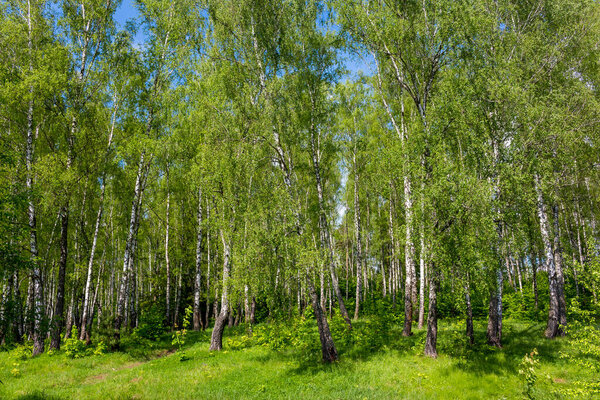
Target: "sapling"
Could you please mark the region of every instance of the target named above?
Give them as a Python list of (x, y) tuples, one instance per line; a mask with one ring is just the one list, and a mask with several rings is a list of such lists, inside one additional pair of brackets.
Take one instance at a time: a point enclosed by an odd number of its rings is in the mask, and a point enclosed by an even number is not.
[(192, 306), (188, 306), (185, 310), (182, 326), (182, 330), (177, 330), (173, 333), (172, 338), (172, 345), (177, 345), (177, 350), (180, 355), (180, 361), (184, 361), (189, 359), (183, 350), (183, 347), (185, 343), (185, 339), (187, 334), (187, 330), (190, 324), (190, 320), (192, 316), (193, 311)]

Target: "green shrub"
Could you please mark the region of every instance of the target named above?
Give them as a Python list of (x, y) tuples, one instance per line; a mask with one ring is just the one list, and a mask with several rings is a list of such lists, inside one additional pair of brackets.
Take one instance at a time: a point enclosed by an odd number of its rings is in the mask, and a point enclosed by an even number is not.
[(571, 363), (578, 365), (584, 369), (593, 372), (596, 379), (589, 381), (574, 381), (575, 389), (562, 389), (563, 394), (569, 397), (594, 397), (600, 395), (600, 352), (600, 326), (597, 325), (598, 310), (587, 310), (583, 309), (577, 299), (573, 299), (569, 308), (569, 313), (568, 324), (565, 330), (569, 338), (568, 342), (571, 352), (561, 352), (561, 358), (567, 359)]
[(78, 339), (78, 330), (76, 326), (73, 326), (71, 332), (70, 338), (65, 340), (64, 350), (67, 357), (74, 358), (79, 358), (84, 357), (91, 354), (84, 341)]
[(167, 330), (163, 323), (163, 314), (159, 307), (155, 306), (151, 306), (150, 308), (141, 313), (139, 326), (134, 329), (134, 333), (139, 337), (153, 341), (157, 341)]
[(22, 361), (28, 359), (32, 354), (33, 347), (32, 343), (26, 340), (21, 344), (17, 345), (17, 347), (13, 350), (11, 354), (13, 359), (17, 361)]
[(526, 389), (525, 387), (524, 394), (530, 399), (534, 399), (534, 394), (533, 389), (537, 379), (536, 369), (539, 365), (538, 354), (537, 349), (533, 349), (531, 353), (525, 355), (520, 364), (519, 375), (522, 376), (525, 381)]
[(185, 310), (183, 321), (183, 329), (175, 331), (172, 336), (172, 345), (177, 345), (178, 349), (178, 353), (180, 354), (180, 361), (184, 361), (188, 359), (188, 358), (183, 350), (183, 348), (187, 334), (187, 328), (189, 327), (192, 316), (193, 311), (191, 306), (188, 306)]
[(107, 346), (103, 341), (99, 341), (93, 353), (95, 355), (100, 355), (104, 354), (108, 351), (108, 347)]

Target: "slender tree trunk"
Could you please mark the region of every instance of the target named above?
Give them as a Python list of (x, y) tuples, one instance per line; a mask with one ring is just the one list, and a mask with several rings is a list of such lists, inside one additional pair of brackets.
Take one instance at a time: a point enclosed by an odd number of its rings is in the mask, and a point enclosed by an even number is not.
[(425, 355), (433, 358), (437, 358), (437, 292), (439, 284), (439, 279), (438, 275), (439, 273), (434, 263), (432, 261), (429, 273), (429, 305), (427, 323), (427, 331), (424, 352)]
[[(171, 306), (170, 302), (171, 296), (171, 273), (170, 269), (169, 246), (169, 236), (170, 226), (169, 222), (170, 206), (170, 192), (167, 183), (166, 217), (165, 238), (165, 253), (166, 275), (166, 303), (165, 324), (170, 327), (171, 323)], [(166, 181), (168, 182), (168, 176)]]
[(487, 340), (489, 345), (497, 347), (502, 347), (501, 343), (502, 335), (502, 307), (503, 277), (501, 268), (499, 267), (496, 272), (496, 288), (490, 291), (490, 297), (488, 321), (487, 332)]
[(538, 310), (539, 306), (538, 292), (537, 279), (537, 271), (538, 267), (537, 260), (535, 260), (536, 256), (535, 254), (532, 254), (532, 282), (534, 294), (534, 301), (535, 309)]
[(200, 185), (198, 188), (198, 199), (197, 222), (196, 260), (196, 267), (194, 285), (194, 294), (193, 317), (193, 329), (197, 331), (200, 330), (202, 323), (200, 308), (201, 275), (202, 245), (202, 190)]
[(13, 322), (13, 335), (17, 343), (21, 343), (23, 339), (25, 332), (23, 310), (23, 306), (21, 298), (20, 287), (19, 274), (17, 270), (13, 274), (12, 296), (14, 300), (15, 304), (15, 319)]
[(123, 322), (126, 302), (128, 298), (128, 273), (130, 266), (130, 259), (134, 256), (135, 248), (135, 238), (139, 223), (139, 216), (143, 192), (145, 185), (145, 181), (148, 173), (149, 165), (145, 165), (145, 151), (142, 151), (138, 168), (136, 179), (134, 196), (132, 203), (127, 240), (126, 241), (123, 262), (123, 269), (118, 296), (117, 311), (114, 326), (114, 334), (117, 348), (120, 341), (120, 329)]
[(57, 288), (55, 307), (54, 311), (52, 325), (50, 348), (56, 350), (60, 349), (60, 334), (64, 323), (63, 316), (64, 312), (65, 288), (65, 281), (66, 267), (68, 256), (68, 230), (69, 216), (68, 205), (61, 207), (61, 228), (60, 253)]
[[(420, 275), (419, 298), (419, 309), (418, 328), (421, 329), (423, 328), (424, 319), (425, 301), (425, 284), (426, 280), (425, 273), (426, 251), (425, 242), (424, 221), (422, 219), (421, 223), (420, 236), (420, 258), (419, 262), (420, 266)], [(422, 197), (421, 202), (422, 202), (421, 207), (424, 213), (424, 197)]]
[(356, 144), (353, 151), (354, 173), (354, 224), (355, 232), (356, 254), (355, 261), (356, 259), (356, 298), (355, 305), (354, 320), (357, 320), (359, 316), (360, 303), (360, 299), (362, 287), (361, 281), (363, 256), (362, 255), (362, 245), (361, 228), (360, 213), (359, 190), (359, 179), (358, 166), (356, 160)]
[(390, 268), (389, 277), (390, 281), (388, 286), (389, 286), (392, 295), (392, 299), (395, 309), (396, 295), (396, 289), (395, 280), (397, 259), (396, 254), (396, 244), (394, 232), (393, 213), (393, 206), (392, 185), (390, 181), (390, 195), (388, 211), (389, 211), (389, 225), (388, 229), (390, 238)]
[(540, 179), (537, 173), (534, 177), (535, 188), (537, 195), (537, 208), (540, 225), (540, 230), (544, 247), (549, 283), (549, 294), (550, 302), (547, 326), (545, 333), (546, 338), (553, 338), (559, 335), (563, 335), (562, 329), (560, 329), (560, 315), (558, 285), (558, 280), (553, 250), (550, 238), (550, 229), (541, 187)]
[(469, 279), (467, 275), (465, 286), (465, 291), (466, 313), (466, 334), (469, 340), (469, 342), (472, 346), (474, 343), (474, 339), (473, 318), (472, 307), (470, 294)]
[(180, 261), (179, 266), (177, 273), (177, 289), (175, 295), (175, 304), (174, 317), (173, 324), (177, 326), (181, 326), (178, 324), (179, 320), (180, 304), (181, 299), (182, 285), (182, 274), (183, 274), (181, 262)]
[[(43, 312), (44, 308), (42, 278), (42, 274), (38, 258), (36, 211), (32, 194), (33, 186), (33, 171), (34, 147), (33, 140), (34, 136), (33, 127), (33, 113), (34, 109), (33, 96), (33, 86), (30, 86), (29, 91), (30, 96), (27, 113), (27, 131), (26, 154), (26, 186), (28, 194), (28, 217), (30, 242), (29, 244), (33, 268), (30, 276), (32, 291), (32, 306), (33, 337), (33, 348), (32, 355), (35, 356), (44, 352)], [(33, 35), (31, 2), (28, 1), (27, 21), (28, 27), (29, 74), (33, 74)]]
[(558, 317), (560, 326), (560, 331), (561, 335), (565, 335), (565, 329), (567, 322), (566, 302), (565, 295), (565, 282), (563, 270), (563, 263), (562, 248), (560, 240), (559, 209), (558, 205), (554, 204), (552, 208), (553, 209), (554, 235), (554, 255), (553, 253), (556, 273), (557, 293), (559, 313)]
[(339, 286), (334, 263), (334, 256), (326, 214), (323, 193), (323, 188), (321, 180), (321, 175), (319, 163), (319, 156), (315, 136), (315, 129), (311, 122), (311, 154), (317, 190), (319, 209), (319, 218), (320, 236), (321, 248), (327, 251), (327, 262), (334, 291), (337, 298), (341, 314), (349, 327), (352, 328), (352, 326)]
[(228, 295), (230, 268), (230, 243), (225, 238), (223, 230), (222, 229), (220, 234), (223, 246), (223, 275), (222, 284), (221, 305), (221, 309), (215, 320), (215, 324), (212, 333), (210, 347), (210, 351), (220, 351), (222, 348), (222, 338), (226, 322), (228, 318), (229, 310), (229, 299)]
[(93, 274), (93, 263), (97, 244), (97, 240), (103, 212), (103, 206), (105, 190), (105, 176), (102, 177), (100, 203), (96, 220), (89, 261), (88, 262), (88, 266), (84, 298), (82, 320), (82, 327), (80, 335), (80, 340), (84, 340), (88, 334), (87, 329), (90, 307), (93, 307), (93, 304), (90, 304), (92, 276)]
[(323, 312), (318, 296), (310, 279), (310, 277), (308, 277), (307, 281), (313, 308), (318, 328), (322, 351), (322, 360), (326, 363), (330, 363), (338, 360), (338, 354), (331, 334), (326, 316)]
[[(206, 236), (206, 240), (207, 266), (206, 289), (206, 309), (205, 324), (203, 328), (204, 329), (209, 325), (210, 305), (210, 288), (211, 266), (211, 260), (210, 237), (210, 233), (207, 228)], [(207, 198), (206, 217), (208, 222), (210, 218), (210, 204)]]
[(405, 173), (404, 180), (404, 196), (406, 235), (405, 244), (405, 312), (404, 326), (402, 336), (408, 336), (412, 335), (413, 306), (416, 295), (416, 286), (415, 282), (416, 278), (415, 269), (415, 250), (412, 238), (412, 218), (413, 220), (412, 207), (413, 209), (410, 181)]

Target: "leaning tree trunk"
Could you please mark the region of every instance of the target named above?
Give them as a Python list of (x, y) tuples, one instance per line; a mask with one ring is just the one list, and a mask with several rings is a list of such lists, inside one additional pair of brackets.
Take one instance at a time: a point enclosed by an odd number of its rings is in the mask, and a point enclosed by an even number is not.
[[(197, 221), (197, 225), (196, 256), (196, 266), (194, 284), (194, 293), (193, 316), (193, 329), (197, 331), (201, 329), (202, 321), (200, 309), (201, 274), (202, 244), (202, 190), (200, 186), (198, 188), (198, 200)], [(208, 294), (208, 287), (207, 292)]]
[(437, 358), (437, 318), (438, 320), (437, 311), (437, 294), (439, 283), (438, 271), (435, 264), (432, 261), (429, 273), (429, 307), (427, 321), (427, 331), (424, 352), (425, 355), (433, 358)]
[(223, 245), (223, 272), (222, 283), (221, 306), (219, 314), (215, 316), (215, 324), (211, 336), (210, 351), (220, 351), (222, 348), (222, 338), (225, 326), (228, 319), (229, 309), (229, 299), (228, 295), (230, 268), (230, 243), (225, 238), (224, 233), (222, 229), (220, 234)]
[(324, 313), (316, 291), (312, 282), (308, 276), (307, 281), (312, 303), (313, 309), (317, 323), (321, 345), (322, 351), (322, 360), (326, 363), (330, 363), (338, 360), (338, 354), (329, 327), (326, 315)]
[(549, 284), (549, 301), (550, 299), (547, 327), (544, 334), (548, 338), (553, 338), (564, 333), (560, 327), (560, 312), (558, 286), (558, 279), (552, 246), (550, 239), (550, 227), (547, 216), (546, 209), (541, 188), (540, 177), (536, 174), (534, 177), (534, 181), (537, 198), (537, 208), (540, 225), (540, 230), (545, 253)]

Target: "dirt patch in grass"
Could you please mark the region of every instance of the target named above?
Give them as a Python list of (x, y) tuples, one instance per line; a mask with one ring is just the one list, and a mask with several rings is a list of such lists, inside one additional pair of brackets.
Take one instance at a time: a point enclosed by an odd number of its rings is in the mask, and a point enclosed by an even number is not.
[(88, 384), (92, 384), (98, 382), (103, 381), (107, 378), (108, 374), (100, 374), (98, 375), (90, 376), (85, 379), (84, 383)]
[(145, 364), (143, 362), (137, 361), (135, 362), (129, 363), (118, 369), (116, 370), (129, 369)]
[(161, 351), (156, 354), (156, 358), (162, 358), (170, 355), (175, 353), (177, 351), (174, 349), (170, 349), (168, 350), (166, 349)]

